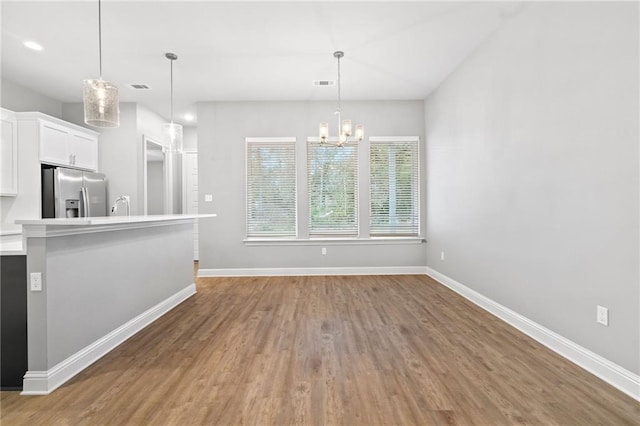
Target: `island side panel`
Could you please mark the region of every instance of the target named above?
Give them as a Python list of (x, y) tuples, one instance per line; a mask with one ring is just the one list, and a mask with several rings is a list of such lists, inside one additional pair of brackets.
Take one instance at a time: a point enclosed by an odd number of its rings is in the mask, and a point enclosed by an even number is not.
[(47, 339), (47, 370), (153, 307), (194, 283), (192, 254), (193, 248), (193, 223), (179, 223), (147, 228), (140, 228), (47, 238), (46, 257)]
[[(46, 276), (46, 258), (47, 238), (29, 238), (28, 243), (27, 266), (27, 281), (25, 284), (27, 287), (27, 341), (28, 369), (31, 371), (47, 371), (48, 348), (47, 331), (47, 290), (48, 288)], [(30, 291), (30, 274), (38, 272), (42, 273), (42, 291), (38, 292)]]

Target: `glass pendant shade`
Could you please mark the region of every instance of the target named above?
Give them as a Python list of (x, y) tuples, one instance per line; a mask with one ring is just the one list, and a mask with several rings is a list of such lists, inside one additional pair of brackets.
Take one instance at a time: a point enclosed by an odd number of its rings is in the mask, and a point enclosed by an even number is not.
[(88, 79), (83, 81), (84, 122), (89, 125), (96, 127), (107, 128), (119, 127), (119, 99), (118, 88), (111, 83), (101, 79)]
[(167, 141), (171, 152), (175, 154), (182, 153), (183, 147), (183, 126), (179, 124), (171, 122), (172, 123), (163, 123), (162, 128), (164, 140)]
[(355, 137), (358, 142), (361, 142), (364, 138), (364, 126), (362, 125), (357, 125), (356, 128), (355, 133)]

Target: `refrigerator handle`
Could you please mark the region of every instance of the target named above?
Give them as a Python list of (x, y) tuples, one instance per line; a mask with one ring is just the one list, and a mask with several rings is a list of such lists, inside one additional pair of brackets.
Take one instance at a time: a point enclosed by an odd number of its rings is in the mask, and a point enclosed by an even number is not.
[(89, 205), (88, 193), (87, 188), (83, 186), (81, 189), (83, 212), (82, 217), (88, 217), (90, 216)]

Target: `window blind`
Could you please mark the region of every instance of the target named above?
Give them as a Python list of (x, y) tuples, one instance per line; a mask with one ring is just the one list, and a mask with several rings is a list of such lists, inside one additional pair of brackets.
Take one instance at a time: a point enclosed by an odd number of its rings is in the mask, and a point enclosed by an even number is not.
[(246, 155), (247, 237), (289, 237), (297, 235), (296, 170), (296, 159), (295, 138), (248, 138), (246, 142)]
[(370, 142), (370, 236), (419, 235), (419, 138), (375, 138), (371, 137)]
[(349, 145), (342, 147), (321, 145), (317, 142), (309, 142), (308, 147), (307, 163), (309, 200), (309, 236), (336, 235), (358, 235), (358, 156), (357, 145)]

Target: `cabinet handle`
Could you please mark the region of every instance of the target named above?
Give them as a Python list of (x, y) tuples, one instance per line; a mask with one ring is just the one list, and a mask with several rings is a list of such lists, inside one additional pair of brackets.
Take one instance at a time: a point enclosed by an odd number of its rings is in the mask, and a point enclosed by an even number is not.
[(72, 165), (73, 165), (73, 154), (69, 154), (69, 164)]

